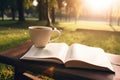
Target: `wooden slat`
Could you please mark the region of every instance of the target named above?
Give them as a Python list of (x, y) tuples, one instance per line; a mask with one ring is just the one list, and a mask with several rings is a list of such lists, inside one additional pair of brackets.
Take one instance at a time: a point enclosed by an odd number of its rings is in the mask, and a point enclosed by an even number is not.
[(5, 51), (0, 52), (0, 56), (1, 55), (8, 57), (19, 59), (22, 55), (24, 55), (27, 50), (30, 50), (28, 49), (32, 46), (32, 42), (30, 41), (28, 41), (24, 43), (14, 47)]

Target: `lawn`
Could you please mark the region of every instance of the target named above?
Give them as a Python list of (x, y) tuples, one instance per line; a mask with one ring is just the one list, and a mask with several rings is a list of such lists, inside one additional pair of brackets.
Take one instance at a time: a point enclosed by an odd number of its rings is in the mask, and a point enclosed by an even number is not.
[(79, 28), (82, 29), (89, 29), (92, 30), (90, 29), (95, 30), (110, 31), (120, 31), (120, 26), (115, 25), (118, 24), (114, 22), (113, 24), (112, 22), (113, 26), (109, 26), (109, 22), (107, 21), (92, 21), (80, 20), (82, 21), (73, 22), (75, 21), (69, 22), (64, 22), (60, 23), (60, 27), (64, 28), (65, 29), (71, 30), (75, 30)]
[[(107, 52), (115, 54), (120, 54), (120, 35), (120, 26), (117, 26), (115, 25), (111, 27), (108, 25), (108, 22), (96, 21), (79, 21), (75, 23), (74, 21), (70, 22), (66, 22), (60, 21), (62, 22), (57, 22), (56, 27), (61, 30), (62, 34), (60, 38), (54, 42), (64, 42), (70, 45), (70, 44), (75, 43), (79, 43), (84, 44), (90, 46), (98, 47), (102, 48)], [(36, 21), (32, 20), (34, 21), (27, 21), (23, 23), (19, 23), (15, 21), (1, 21), (0, 26), (0, 51), (2, 51), (18, 45), (30, 39), (28, 30), (28, 26), (35, 25), (43, 25), (46, 23), (44, 22)], [(0, 79), (6, 80), (13, 79), (13, 68), (11, 66), (1, 65), (0, 68)], [(7, 76), (6, 74), (7, 72)]]

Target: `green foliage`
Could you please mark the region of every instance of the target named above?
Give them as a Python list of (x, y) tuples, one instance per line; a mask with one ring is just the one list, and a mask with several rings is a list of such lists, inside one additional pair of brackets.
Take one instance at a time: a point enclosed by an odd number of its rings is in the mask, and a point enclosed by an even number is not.
[(27, 9), (28, 9), (32, 6), (33, 6), (32, 2), (33, 4), (33, 0), (24, 0), (24, 8)]
[(49, 5), (50, 9), (51, 7), (58, 8), (57, 0), (49, 0)]
[(4, 65), (0, 63), (0, 80), (13, 80), (13, 75), (14, 75), (13, 71), (13, 67), (8, 65)]

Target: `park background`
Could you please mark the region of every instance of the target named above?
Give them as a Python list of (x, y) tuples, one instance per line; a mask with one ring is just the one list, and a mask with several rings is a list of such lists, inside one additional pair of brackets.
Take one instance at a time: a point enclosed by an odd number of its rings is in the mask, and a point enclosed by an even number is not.
[[(40, 26), (54, 27), (58, 28), (61, 32), (62, 33), (61, 37), (57, 40), (54, 42), (64, 42), (68, 44), (77, 43), (84, 44), (89, 46), (98, 47), (102, 48), (106, 52), (113, 54), (120, 54), (120, 4), (120, 0), (0, 0), (0, 52), (16, 46), (30, 40), (28, 29), (29, 26), (37, 25)], [(0, 79), (3, 80), (13, 80), (14, 76), (14, 71), (12, 66), (6, 65), (1, 63), (0, 66)], [(50, 79), (52, 78), (47, 78)]]

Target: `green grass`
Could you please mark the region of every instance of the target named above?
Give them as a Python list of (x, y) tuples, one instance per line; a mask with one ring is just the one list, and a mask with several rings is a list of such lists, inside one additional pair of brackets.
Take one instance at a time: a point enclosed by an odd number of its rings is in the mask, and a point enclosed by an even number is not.
[(22, 29), (26, 29), (30, 26), (37, 25), (41, 25), (41, 26), (46, 24), (46, 22), (44, 21), (39, 21), (34, 19), (32, 20), (27, 19), (29, 20), (22, 22), (14, 21), (10, 20), (0, 21), (0, 26), (6, 28), (13, 28)]
[(10, 48), (16, 45), (20, 44), (25, 41), (28, 40), (29, 36), (28, 34), (28, 30), (22, 29), (18, 29), (6, 28), (5, 30), (5, 28), (2, 30), (0, 30), (0, 51)]
[(75, 21), (67, 22), (63, 22), (59, 24), (60, 27), (65, 29), (74, 31), (75, 30), (79, 28), (82, 29), (89, 29), (92, 30), (90, 29), (95, 30), (110, 31), (120, 31), (120, 26), (118, 26), (114, 23), (113, 22), (113, 26), (109, 26), (109, 25), (108, 21), (90, 21), (80, 20), (82, 21), (73, 22)]
[(13, 67), (8, 65), (0, 64), (0, 80), (13, 80), (14, 72), (13, 71)]
[[(62, 34), (60, 38), (54, 42), (64, 42), (70, 45), (74, 43), (79, 43), (84, 44), (90, 46), (98, 47), (102, 48), (107, 52), (115, 54), (120, 54), (120, 43), (119, 45), (120, 39), (120, 26), (117, 26), (115, 25), (111, 27), (108, 25), (108, 22), (86, 21), (78, 21), (77, 23), (73, 22), (63, 22), (61, 21), (60, 23), (56, 24), (56, 27), (62, 30)], [(0, 21), (0, 51), (2, 51), (13, 47), (25, 42), (26, 41), (30, 39), (28, 31), (28, 26), (37, 25), (45, 25), (46, 22), (42, 21), (29, 20), (25, 22), (21, 22), (21, 23), (16, 21), (12, 21), (8, 20), (9, 21)], [(13, 79), (14, 71), (13, 73), (13, 68), (11, 66), (5, 65), (1, 64), (3, 65), (0, 65), (0, 79), (5, 80), (9, 80)]]
[(61, 36), (58, 41), (57, 39), (56, 42), (64, 42), (69, 44), (70, 45), (74, 43), (79, 43), (84, 44), (90, 46), (103, 48), (105, 51), (106, 52), (112, 53), (115, 54), (120, 54), (120, 46), (119, 41), (120, 43), (120, 39), (119, 37), (120, 33), (116, 32), (112, 32), (100, 31), (88, 30), (84, 30), (80, 29), (76, 31), (63, 31)]

